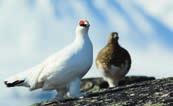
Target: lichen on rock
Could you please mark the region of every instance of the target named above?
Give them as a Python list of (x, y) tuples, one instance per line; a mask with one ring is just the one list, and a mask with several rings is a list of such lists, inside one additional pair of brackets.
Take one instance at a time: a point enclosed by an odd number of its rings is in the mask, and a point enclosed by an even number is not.
[(51, 102), (46, 104), (45, 102), (38, 103), (31, 106), (85, 106), (113, 106), (173, 106), (173, 90), (172, 92), (173, 86), (173, 78), (155, 79), (154, 77), (134, 76), (129, 76), (121, 80), (118, 87), (110, 88), (108, 88), (108, 84), (100, 78), (91, 78), (83, 79), (82, 82), (81, 87), (81, 91), (86, 92), (87, 92), (87, 96), (83, 98), (79, 99), (67, 99), (63, 101), (59, 102)]

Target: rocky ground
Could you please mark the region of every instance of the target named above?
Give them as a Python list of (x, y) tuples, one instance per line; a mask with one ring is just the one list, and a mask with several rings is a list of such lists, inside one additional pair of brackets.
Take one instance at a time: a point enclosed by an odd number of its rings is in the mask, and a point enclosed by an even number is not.
[(70, 98), (63, 101), (58, 102), (56, 101), (45, 101), (41, 103), (37, 103), (31, 106), (173, 106), (173, 78), (157, 79), (153, 77), (134, 76), (130, 76), (125, 78), (121, 80), (118, 87), (110, 88), (108, 88), (108, 84), (100, 78), (94, 78), (84, 79), (81, 84), (82, 88), (80, 89), (84, 92), (87, 92), (87, 96), (83, 98), (79, 99), (74, 99)]

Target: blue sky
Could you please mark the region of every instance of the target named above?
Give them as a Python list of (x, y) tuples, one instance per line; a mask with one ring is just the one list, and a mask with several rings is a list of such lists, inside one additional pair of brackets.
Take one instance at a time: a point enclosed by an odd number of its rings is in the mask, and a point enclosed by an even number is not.
[[(148, 1), (144, 0), (130, 0), (132, 1), (123, 0), (68, 0), (68, 2), (64, 0), (24, 0), (19, 2), (12, 0), (0, 0), (0, 45), (1, 49), (0, 56), (0, 76), (1, 74), (0, 81), (1, 92), (0, 99), (0, 105), (6, 105), (11, 106), (12, 103), (18, 106), (28, 105), (44, 99), (48, 96), (53, 97), (54, 93), (50, 92), (50, 96), (45, 92), (38, 91), (30, 92), (25, 88), (21, 88), (7, 89), (3, 84), (3, 79), (18, 72), (20, 72), (37, 64), (44, 60), (45, 58), (64, 47), (72, 42), (75, 36), (74, 32), (77, 24), (80, 19), (88, 19), (91, 25), (89, 32), (89, 34), (94, 46), (94, 60), (99, 50), (106, 44), (109, 33), (113, 31), (119, 32), (120, 40), (120, 44), (127, 49), (128, 49), (132, 57), (132, 67), (128, 75), (143, 75), (154, 76), (158, 78), (173, 76), (173, 61), (173, 9), (173, 2), (170, 0), (152, 0)], [(85, 77), (101, 76), (94, 63), (93, 66)], [(20, 98), (23, 102), (18, 102)], [(11, 102), (9, 104), (9, 98)]]

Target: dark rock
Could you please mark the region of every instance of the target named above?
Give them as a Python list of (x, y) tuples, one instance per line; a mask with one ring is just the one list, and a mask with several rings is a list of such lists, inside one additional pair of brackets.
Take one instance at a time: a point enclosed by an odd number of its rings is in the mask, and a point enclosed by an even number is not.
[(173, 78), (157, 79), (153, 77), (149, 77), (131, 76), (132, 77), (127, 77), (121, 80), (118, 87), (110, 88), (108, 88), (108, 86), (105, 81), (104, 81), (100, 78), (93, 78), (83, 79), (82, 82), (81, 86), (82, 86), (81, 90), (87, 92), (87, 96), (81, 99), (67, 99), (63, 101), (59, 102), (42, 103), (36, 104), (31, 106), (173, 106), (173, 91), (172, 93), (173, 85)]
[[(88, 78), (86, 79), (82, 79), (81, 87), (81, 91), (92, 91), (105, 88), (108, 88), (108, 83), (101, 78)], [(121, 80), (120, 79), (119, 86), (127, 85), (129, 84), (138, 83), (144, 81), (155, 80), (155, 79), (154, 77), (138, 76), (128, 76), (130, 77), (126, 77)]]

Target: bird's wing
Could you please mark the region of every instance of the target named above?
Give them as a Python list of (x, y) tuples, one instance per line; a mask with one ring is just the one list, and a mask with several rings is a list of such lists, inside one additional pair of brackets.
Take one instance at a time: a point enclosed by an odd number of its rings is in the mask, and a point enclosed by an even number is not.
[(41, 64), (38, 65), (29, 69), (23, 72), (27, 74), (26, 77), (25, 81), (26, 79), (29, 85), (30, 90), (33, 90), (37, 88), (37, 86), (38, 78), (43, 68), (43, 65)]
[(122, 51), (121, 55), (122, 53), (122, 58), (124, 61), (123, 60), (124, 66), (124, 68), (125, 66), (127, 70), (129, 70), (131, 66), (131, 57), (129, 53), (126, 49), (122, 48), (122, 49), (121, 53)]
[(73, 53), (69, 53), (70, 49), (70, 47), (67, 47), (58, 52), (54, 54), (49, 57), (44, 61), (40, 64), (25, 71), (28, 72), (28, 76), (27, 79), (30, 85), (30, 90), (33, 90), (37, 88), (37, 84), (40, 83), (44, 82), (49, 75), (50, 75), (56, 71), (61, 70), (64, 66), (70, 57)]
[(119, 50), (114, 56), (113, 54), (111, 60), (110, 60), (112, 65), (120, 67), (122, 71), (123, 70), (126, 74), (126, 71), (127, 73), (131, 66), (131, 59), (129, 54), (128, 51), (123, 48), (120, 49), (122, 50)]
[[(106, 64), (104, 65), (109, 66), (110, 62), (111, 62), (111, 58), (112, 52), (111, 53), (112, 49), (111, 51), (109, 47), (104, 47), (98, 54), (96, 60), (96, 64), (98, 68), (99, 66), (99, 64), (97, 63)], [(98, 60), (99, 62), (97, 62)]]
[(39, 76), (38, 81), (42, 82), (43, 81), (50, 79), (50, 77), (52, 77), (54, 75), (63, 74), (61, 73), (66, 74), (68, 74), (68, 70), (76, 70), (77, 67), (73, 65), (75, 64), (73, 63), (77, 62), (73, 59), (75, 55), (76, 51), (77, 50), (72, 47), (64, 49), (63, 50), (57, 53), (50, 57), (44, 62), (43, 63), (43, 68), (41, 74)]

